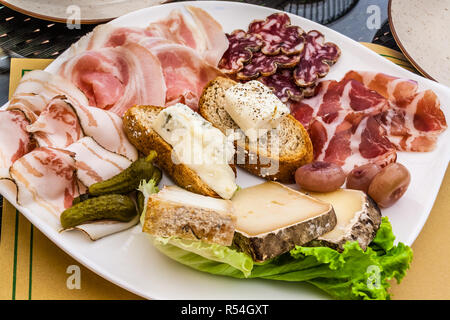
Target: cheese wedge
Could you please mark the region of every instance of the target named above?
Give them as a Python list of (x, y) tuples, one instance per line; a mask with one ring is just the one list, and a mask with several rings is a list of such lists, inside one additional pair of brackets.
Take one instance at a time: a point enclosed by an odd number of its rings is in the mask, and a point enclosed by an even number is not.
[(235, 245), (248, 254), (256, 261), (264, 261), (275, 257), (292, 249), (297, 245), (302, 245), (332, 230), (336, 224), (336, 218), (333, 208), (330, 204), (318, 200), (276, 182), (266, 182), (258, 185), (237, 191), (231, 200), (234, 207), (234, 214), (236, 218), (236, 231), (234, 239)]
[(230, 200), (226, 200), (209, 197), (190, 192), (176, 186), (169, 186), (150, 196), (147, 203), (147, 207), (143, 223), (143, 231), (155, 236), (164, 237), (178, 237), (182, 239), (195, 240), (200, 240), (209, 243), (214, 243), (227, 246), (231, 245), (235, 230), (235, 223), (236, 219), (233, 214), (233, 206)]
[(319, 237), (311, 243), (311, 245), (320, 246), (324, 245), (339, 250), (343, 250), (343, 245), (348, 241), (357, 241), (364, 251), (375, 236), (378, 229), (381, 223), (381, 212), (377, 205), (368, 195), (361, 191), (348, 189), (340, 189), (336, 191), (328, 193), (308, 193), (313, 197), (332, 204), (337, 218), (337, 224), (333, 230)]

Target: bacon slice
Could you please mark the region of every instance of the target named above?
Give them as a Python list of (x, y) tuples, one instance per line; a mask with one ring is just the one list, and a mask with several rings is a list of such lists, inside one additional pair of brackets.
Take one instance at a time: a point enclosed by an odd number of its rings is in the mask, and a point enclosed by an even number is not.
[(378, 116), (378, 119), (388, 133), (390, 141), (394, 144), (397, 149), (403, 151), (424, 152), (431, 151), (435, 148), (439, 136), (447, 127), (445, 116), (440, 107), (440, 103), (438, 98), (432, 90), (428, 90), (419, 92), (418, 85), (415, 81), (395, 77), (380, 73), (370, 72), (361, 72), (351, 71), (344, 77), (347, 79), (354, 79), (363, 83), (369, 88), (376, 91), (389, 100), (390, 108)]
[(186, 104), (194, 110), (198, 109), (198, 101), (206, 84), (217, 77), (223, 75), (218, 69), (203, 61), (199, 55), (193, 50), (185, 46), (171, 43), (160, 43), (147, 48), (159, 59), (162, 68), (166, 87), (167, 87), (166, 98), (166, 104), (170, 105), (178, 102), (182, 102)]
[(74, 153), (75, 165), (77, 169), (77, 178), (87, 187), (94, 183), (103, 181), (110, 178), (124, 170), (133, 163), (124, 156), (108, 151), (100, 145), (91, 137), (85, 137), (65, 148)]
[(77, 106), (84, 105), (88, 105), (88, 101), (85, 95), (73, 84), (60, 76), (41, 70), (35, 70), (25, 73), (15, 91), (9, 103), (8, 109), (18, 109), (24, 112), (28, 119), (33, 122), (47, 106), (52, 99), (56, 96), (64, 95), (73, 105)]
[(44, 110), (40, 114), (36, 121), (26, 127), (27, 131), (33, 134), (34, 139), (38, 142), (39, 146), (44, 147), (64, 148), (78, 140), (84, 135), (81, 128), (76, 112), (72, 106), (66, 101), (64, 96), (57, 96), (50, 101), (50, 102)]
[(30, 135), (26, 130), (27, 125), (31, 122), (26, 118), (24, 113), (19, 110), (11, 110), (5, 111), (5, 110), (0, 112), (0, 146), (1, 144), (0, 153), (0, 178), (9, 178), (9, 168), (13, 163), (34, 148), (35, 144)]
[(371, 162), (384, 165), (396, 160), (396, 150), (387, 137), (387, 133), (375, 118), (379, 114), (387, 110), (389, 105), (386, 99), (377, 93), (366, 88), (359, 82), (354, 80), (343, 80), (339, 82), (333, 81), (322, 81), (316, 89), (316, 96), (291, 105), (293, 116), (302, 123), (309, 132), (313, 145), (315, 160), (332, 162), (342, 166), (345, 172), (349, 172), (356, 166)]
[(40, 208), (49, 212), (58, 217), (63, 210), (71, 206), (73, 200), (78, 194), (75, 170), (75, 161), (71, 152), (55, 148), (39, 147), (28, 153), (14, 162), (10, 169), (10, 174), (18, 189), (17, 202), (20, 206), (31, 208)]
[(71, 58), (62, 65), (59, 72), (62, 76), (76, 84), (88, 97), (90, 105), (109, 110), (121, 116), (128, 108), (135, 104), (164, 105), (166, 88), (160, 62), (153, 54), (143, 47), (135, 43), (128, 43), (123, 46), (87, 51)]

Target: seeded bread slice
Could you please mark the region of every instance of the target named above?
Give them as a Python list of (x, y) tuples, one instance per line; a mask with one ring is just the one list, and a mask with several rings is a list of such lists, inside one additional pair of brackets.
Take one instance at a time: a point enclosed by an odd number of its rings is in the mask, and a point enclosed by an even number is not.
[[(250, 143), (247, 138), (240, 139), (235, 142), (236, 150), (235, 164), (253, 174), (268, 180), (274, 180), (286, 183), (293, 183), (295, 171), (299, 167), (312, 161), (313, 159), (313, 148), (312, 143), (308, 134), (304, 127), (293, 116), (289, 115), (282, 120), (280, 125), (280, 129), (268, 133), (267, 138), (262, 138), (258, 140), (258, 144)], [(239, 130), (239, 127), (225, 110), (224, 106), (225, 102), (225, 90), (237, 83), (230, 79), (222, 77), (217, 77), (208, 84), (204, 89), (199, 102), (199, 112), (202, 116), (225, 134), (229, 134), (231, 130)]]
[(163, 108), (158, 106), (135, 106), (127, 110), (123, 117), (123, 128), (130, 142), (141, 152), (147, 155), (151, 150), (155, 150), (157, 154), (155, 161), (156, 165), (163, 169), (166, 174), (170, 176), (177, 185), (189, 191), (203, 195), (213, 197), (220, 198), (220, 196), (205, 183), (197, 174), (197, 173), (179, 161), (173, 162), (172, 146), (165, 141), (152, 128), (152, 122)]

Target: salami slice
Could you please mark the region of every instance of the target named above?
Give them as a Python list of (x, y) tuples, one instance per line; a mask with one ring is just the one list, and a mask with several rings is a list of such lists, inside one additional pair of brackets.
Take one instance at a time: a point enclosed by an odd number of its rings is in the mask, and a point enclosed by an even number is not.
[(294, 79), (298, 86), (305, 87), (311, 86), (316, 83), (318, 79), (327, 75), (330, 69), (330, 66), (337, 62), (341, 52), (338, 46), (332, 43), (325, 43), (324, 35), (318, 31), (312, 30), (307, 33), (305, 37), (306, 41), (305, 48), (301, 55), (301, 59), (294, 71)]
[(242, 30), (235, 30), (230, 34), (226, 34), (229, 42), (229, 46), (219, 63), (219, 68), (223, 73), (228, 74), (234, 74), (239, 71), (243, 68), (245, 63), (251, 60), (253, 53), (259, 51), (263, 43), (263, 42), (260, 36), (255, 34), (249, 34)]
[(288, 15), (284, 13), (276, 13), (269, 16), (264, 20), (257, 20), (251, 23), (248, 29), (249, 33), (260, 35), (264, 41), (264, 44), (261, 49), (262, 52), (267, 55), (275, 55), (281, 52), (288, 55), (297, 54), (303, 51), (305, 42), (303, 29), (298, 26), (293, 26)]
[(296, 101), (300, 101), (304, 96), (303, 90), (298, 86), (296, 84), (293, 79), (292, 70), (288, 69), (283, 69), (272, 75), (264, 77), (262, 77), (259, 79), (263, 84), (272, 89), (275, 95), (284, 103), (288, 102), (290, 98), (291, 99)]
[(242, 70), (237, 73), (237, 78), (241, 80), (249, 80), (257, 78), (260, 76), (264, 76), (267, 77), (276, 73), (278, 67), (283, 68), (289, 68), (293, 67), (298, 63), (300, 59), (300, 55), (294, 55), (290, 56), (282, 54), (274, 55), (266, 55), (261, 52), (256, 52), (251, 59), (251, 61), (242, 68)]

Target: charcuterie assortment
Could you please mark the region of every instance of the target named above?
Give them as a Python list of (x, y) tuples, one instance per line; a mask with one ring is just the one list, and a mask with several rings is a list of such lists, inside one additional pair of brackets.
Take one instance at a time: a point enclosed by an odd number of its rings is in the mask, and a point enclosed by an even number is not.
[[(346, 70), (342, 79), (330, 79), (330, 69), (339, 67), (339, 58), (346, 53), (335, 43), (327, 42), (324, 34), (292, 23), (288, 13), (275, 13), (228, 33), (206, 10), (188, 5), (185, 10), (176, 9), (143, 27), (100, 25), (69, 48), (56, 72), (32, 71), (25, 74), (5, 110), (0, 110), (0, 178), (16, 185), (18, 207), (50, 214), (45, 218), (64, 236), (70, 230), (82, 230), (94, 241), (135, 226), (149, 237), (153, 245), (164, 254), (181, 263), (204, 272), (238, 278), (258, 278), (310, 282), (337, 299), (387, 299), (390, 278), (402, 279), (411, 261), (412, 250), (402, 243), (394, 244), (392, 227), (382, 211), (401, 202), (415, 174), (398, 161), (401, 152), (425, 153), (435, 149), (448, 126), (437, 95), (433, 90), (419, 88), (418, 82), (372, 71)], [(369, 285), (368, 265), (381, 269), (379, 287)], [(238, 178), (245, 171), (260, 181), (244, 188), (238, 185)], [(172, 185), (159, 186), (162, 176)]]

